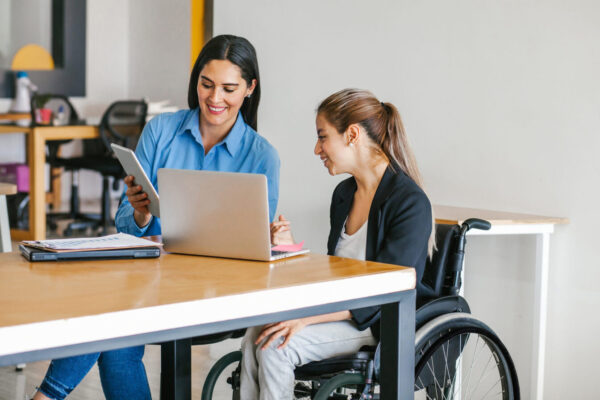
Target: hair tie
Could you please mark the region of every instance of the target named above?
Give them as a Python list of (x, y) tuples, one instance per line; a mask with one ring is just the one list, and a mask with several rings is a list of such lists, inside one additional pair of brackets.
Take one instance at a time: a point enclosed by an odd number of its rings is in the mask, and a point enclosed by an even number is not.
[(380, 102), (380, 103), (384, 108), (385, 106), (384, 102)]

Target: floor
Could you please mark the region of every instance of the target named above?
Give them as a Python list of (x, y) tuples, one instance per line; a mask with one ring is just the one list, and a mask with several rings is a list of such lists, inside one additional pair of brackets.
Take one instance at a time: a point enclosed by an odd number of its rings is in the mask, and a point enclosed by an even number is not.
[[(41, 382), (46, 372), (49, 361), (41, 361), (26, 365), (22, 372), (17, 372), (14, 366), (0, 368), (0, 400), (22, 400), (31, 398), (36, 388)], [(231, 351), (239, 349), (241, 339), (233, 339), (207, 346), (194, 346), (192, 352), (192, 399), (200, 399), (204, 380), (213, 364), (221, 357)], [(95, 400), (104, 398), (102, 391), (97, 367), (94, 367), (67, 399), (72, 400)], [(153, 399), (159, 399), (160, 385), (160, 347), (156, 345), (147, 345), (144, 360)], [(231, 399), (231, 393), (226, 382), (222, 378), (216, 387), (213, 399), (218, 400)]]
[[(36, 388), (41, 382), (46, 372), (49, 361), (41, 361), (26, 365), (22, 371), (17, 371), (14, 366), (0, 367), (0, 400), (22, 400), (31, 398)], [(200, 399), (204, 380), (213, 364), (222, 356), (240, 348), (241, 339), (231, 339), (216, 344), (204, 346), (194, 346), (192, 352), (192, 399)], [(94, 367), (67, 399), (72, 400), (95, 400), (104, 398), (102, 391), (97, 367)], [(153, 399), (159, 399), (160, 385), (160, 347), (156, 345), (147, 345), (144, 360)], [(231, 393), (224, 378), (218, 382), (213, 398), (217, 400), (231, 399)], [(85, 202), (81, 205), (83, 211), (92, 212), (99, 209), (99, 204)], [(59, 222), (57, 232), (48, 235), (48, 237), (61, 237), (61, 233), (67, 222)], [(116, 201), (112, 207), (113, 213), (117, 206)], [(13, 249), (18, 247), (13, 241)]]

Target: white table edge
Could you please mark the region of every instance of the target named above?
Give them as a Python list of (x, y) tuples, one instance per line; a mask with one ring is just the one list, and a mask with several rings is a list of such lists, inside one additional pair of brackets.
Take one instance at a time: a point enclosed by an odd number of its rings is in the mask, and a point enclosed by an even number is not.
[[(415, 283), (414, 270), (397, 270), (368, 275), (289, 287), (270, 289), (247, 293), (179, 303), (134, 309), (88, 316), (4, 327), (0, 328), (0, 357), (52, 348), (57, 348), (77, 344), (102, 341), (119, 337), (139, 335), (153, 332), (219, 322), (316, 306), (414, 289)], [(246, 306), (252, 304), (252, 309)]]

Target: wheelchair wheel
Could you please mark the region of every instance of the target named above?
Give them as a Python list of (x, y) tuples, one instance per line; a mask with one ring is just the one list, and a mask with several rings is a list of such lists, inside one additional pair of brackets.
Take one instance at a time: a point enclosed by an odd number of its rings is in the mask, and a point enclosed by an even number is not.
[(232, 377), (228, 378), (228, 382), (233, 386), (233, 399), (236, 399), (236, 396), (239, 397), (239, 370), (239, 362), (241, 361), (242, 355), (241, 351), (233, 351), (220, 358), (210, 370), (207, 376), (203, 386), (201, 398), (203, 400), (212, 400), (215, 386), (219, 378), (230, 365), (235, 363), (238, 364), (236, 369), (233, 373)]
[(514, 365), (506, 348), (493, 331), (484, 323), (465, 313), (452, 313), (438, 317), (424, 325), (416, 334), (415, 399), (487, 399), (520, 400), (518, 381)]
[(366, 381), (365, 376), (360, 373), (344, 373), (335, 376), (323, 383), (314, 397), (313, 400), (323, 400), (346, 399), (360, 399), (360, 393), (347, 394), (343, 393), (336, 393), (339, 389), (355, 388), (358, 386), (364, 386)]

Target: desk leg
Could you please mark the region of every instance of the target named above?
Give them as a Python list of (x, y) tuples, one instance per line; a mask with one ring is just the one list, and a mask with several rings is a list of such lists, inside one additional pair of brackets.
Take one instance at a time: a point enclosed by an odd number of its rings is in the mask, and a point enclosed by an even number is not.
[(161, 343), (161, 370), (160, 399), (165, 400), (191, 400), (191, 339), (183, 339), (171, 342)]
[(32, 237), (29, 239), (38, 240), (44, 240), (46, 237), (46, 216), (45, 183), (44, 175), (45, 167), (45, 140), (44, 133), (39, 131), (34, 127), (28, 139), (28, 157), (30, 168), (30, 191), (29, 214), (29, 232)]
[(416, 291), (412, 290), (405, 293), (404, 298), (398, 303), (386, 304), (382, 306), (381, 329), (381, 399), (413, 400), (414, 396), (414, 372), (415, 350), (415, 305)]
[(535, 304), (534, 315), (531, 380), (532, 380), (530, 398), (533, 400), (539, 400), (543, 399), (544, 382), (544, 373), (546, 334), (547, 310), (548, 279), (549, 269), (549, 249), (550, 233), (542, 233), (537, 235), (536, 252), (535, 289), (534, 304)]
[(6, 195), (0, 195), (0, 252), (10, 252), (12, 251), (10, 234), (8, 214), (6, 198)]
[[(52, 210), (55, 212), (60, 211), (62, 198), (61, 199), (62, 181), (62, 177), (64, 172), (64, 168), (50, 168), (50, 202), (52, 206)], [(60, 156), (60, 150), (59, 153)]]

